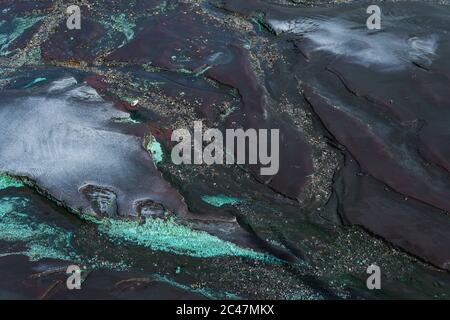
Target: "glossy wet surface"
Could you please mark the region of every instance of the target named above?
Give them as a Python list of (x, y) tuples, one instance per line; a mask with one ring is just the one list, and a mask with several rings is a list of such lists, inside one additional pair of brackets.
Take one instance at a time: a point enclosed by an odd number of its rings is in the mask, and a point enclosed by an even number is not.
[[(294, 4), (289, 1), (136, 1), (86, 1), (82, 9), (82, 30), (66, 30), (64, 1), (3, 1), (0, 10), (0, 276), (9, 280), (0, 284), (1, 298), (59, 299), (94, 298), (128, 299), (266, 298), (285, 299), (449, 298), (450, 286), (450, 208), (447, 143), (450, 100), (449, 90), (449, 6), (430, 3), (383, 3), (383, 31), (370, 33), (365, 27), (365, 4)], [(174, 166), (170, 159), (172, 130), (192, 127), (197, 119), (207, 127), (230, 128), (280, 129), (280, 171), (274, 176), (259, 176), (259, 166)], [(65, 268), (71, 264), (84, 266), (82, 290), (76, 292), (65, 289)], [(382, 291), (366, 290), (367, 267), (374, 262), (382, 268)]]

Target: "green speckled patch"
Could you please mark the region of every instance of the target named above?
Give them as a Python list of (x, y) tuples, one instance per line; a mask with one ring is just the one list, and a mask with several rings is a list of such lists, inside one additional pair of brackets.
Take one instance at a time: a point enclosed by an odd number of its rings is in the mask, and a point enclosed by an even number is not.
[(43, 77), (39, 77), (35, 79), (26, 85), (24, 88), (29, 88), (35, 85), (36, 84), (47, 80), (47, 78)]
[(163, 161), (163, 152), (160, 143), (153, 137), (152, 137), (147, 145), (147, 149), (152, 155), (155, 164), (158, 164)]
[(43, 18), (42, 16), (33, 16), (29, 17), (14, 17), (10, 23), (4, 21), (0, 21), (0, 55), (6, 55), (10, 53), (7, 49), (14, 41), (18, 38), (28, 29)]
[(165, 13), (168, 7), (167, 1), (163, 1), (156, 7), (159, 12), (161, 13)]
[(134, 124), (139, 123), (139, 122), (135, 120), (130, 117), (125, 117), (127, 118), (114, 118), (113, 121), (117, 123), (130, 123)]
[(103, 23), (106, 27), (121, 33), (125, 36), (126, 40), (121, 46), (125, 45), (128, 42), (133, 39), (134, 35), (134, 29), (136, 26), (135, 22), (129, 19), (128, 20), (128, 16), (122, 13), (123, 14), (115, 15), (111, 16), (111, 20), (109, 21), (104, 21)]
[(221, 207), (228, 204), (234, 205), (235, 204), (242, 203), (244, 200), (241, 199), (220, 194), (221, 195), (211, 196), (202, 196), (202, 200), (207, 203), (213, 206), (217, 207)]
[(14, 187), (18, 188), (24, 186), (24, 184), (18, 179), (12, 177), (4, 173), (0, 173), (0, 190), (5, 189), (10, 187)]
[(23, 212), (27, 204), (28, 200), (20, 197), (4, 197), (0, 199), (0, 239), (4, 241), (13, 242), (23, 242), (25, 247), (24, 252), (12, 252), (2, 253), (3, 256), (11, 254), (22, 254), (28, 256), (31, 260), (36, 261), (45, 258), (51, 258), (77, 262), (78, 258), (71, 244), (72, 234), (58, 227), (38, 222), (31, 216)]
[(169, 252), (176, 254), (205, 258), (221, 256), (235, 256), (246, 257), (254, 259), (265, 260), (276, 259), (249, 249), (242, 248), (230, 242), (224, 241), (203, 231), (197, 231), (176, 222), (173, 217), (167, 220), (159, 219), (148, 219), (143, 225), (136, 221), (128, 221), (107, 219), (101, 220), (95, 220), (88, 218), (98, 224), (98, 228), (100, 232), (105, 234), (116, 241), (124, 241), (134, 243), (149, 248), (153, 250)]

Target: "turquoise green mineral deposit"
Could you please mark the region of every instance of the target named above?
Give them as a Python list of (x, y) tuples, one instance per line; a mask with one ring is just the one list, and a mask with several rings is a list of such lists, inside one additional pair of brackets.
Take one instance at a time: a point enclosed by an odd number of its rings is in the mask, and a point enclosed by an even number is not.
[(230, 204), (232, 205), (242, 203), (244, 200), (241, 199), (220, 194), (221, 195), (209, 196), (203, 196), (202, 199), (205, 202), (213, 206), (217, 207), (221, 207), (225, 205)]
[(25, 86), (24, 88), (29, 88), (35, 85), (36, 84), (47, 80), (47, 78), (43, 77), (40, 77), (36, 78)]
[(176, 254), (203, 258), (207, 258), (221, 256), (231, 256), (246, 257), (261, 260), (272, 260), (270, 256), (253, 250), (240, 247), (230, 242), (221, 239), (206, 232), (194, 230), (177, 222), (172, 218), (166, 220), (160, 219), (149, 219), (143, 224), (136, 221), (106, 219), (96, 220), (92, 218), (87, 218), (98, 224), (98, 230), (112, 239), (118, 242), (125, 241), (149, 248), (153, 250), (168, 252)]
[(112, 15), (110, 21), (104, 21), (103, 24), (111, 29), (121, 33), (125, 36), (126, 40), (122, 45), (122, 46), (134, 38), (134, 29), (136, 25), (135, 22), (129, 19), (128, 16), (122, 13), (123, 14), (116, 15)]
[[(6, 55), (10, 53), (7, 49), (13, 42), (17, 39), (28, 29), (43, 18), (42, 16), (33, 16), (29, 17), (14, 17), (10, 23), (4, 20), (0, 21), (0, 55)], [(4, 27), (11, 23), (13, 31), (11, 32)]]
[(10, 187), (14, 187), (18, 188), (23, 186), (24, 184), (18, 179), (12, 177), (4, 173), (1, 173), (0, 171), (0, 190), (5, 189)]
[(163, 151), (161, 145), (156, 139), (152, 137), (150, 140), (150, 141), (147, 146), (147, 150), (151, 153), (154, 160), (155, 164), (158, 164), (163, 161)]
[(72, 234), (64, 229), (37, 221), (34, 217), (27, 214), (25, 210), (28, 200), (20, 197), (4, 197), (0, 199), (0, 240), (11, 242), (22, 242), (25, 249), (21, 252), (3, 252), (2, 256), (10, 254), (22, 254), (28, 256), (31, 260), (36, 261), (45, 258), (59, 259), (69, 261), (75, 261), (79, 260), (71, 243)]

